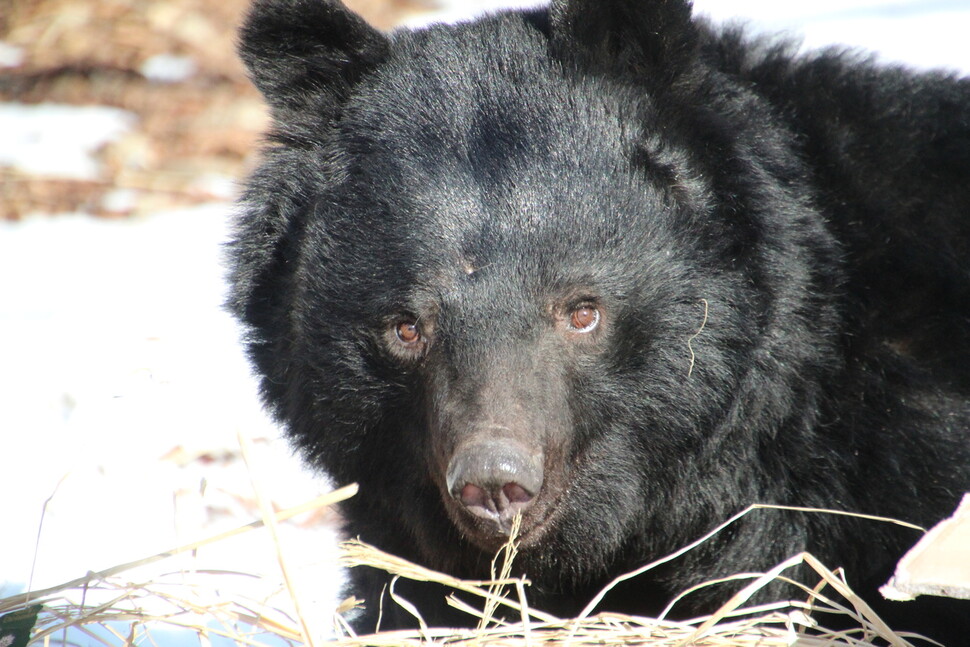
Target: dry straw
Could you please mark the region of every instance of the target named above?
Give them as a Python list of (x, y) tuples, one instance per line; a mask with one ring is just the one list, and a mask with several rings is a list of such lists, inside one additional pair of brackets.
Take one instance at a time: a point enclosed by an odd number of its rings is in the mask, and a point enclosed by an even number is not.
[[(343, 565), (379, 567), (398, 578), (437, 583), (466, 594), (464, 600), (452, 595), (447, 603), (468, 614), (470, 630), (428, 627), (418, 606), (396, 594), (392, 582), (385, 599), (366, 603), (399, 604), (417, 618), (420, 629), (356, 636), (342, 615), (360, 603), (351, 597), (337, 611), (330, 643), (333, 647), (436, 645), (529, 647), (543, 645), (638, 645), (646, 647), (868, 647), (872, 645), (909, 646), (906, 636), (895, 633), (839, 577), (808, 553), (798, 554), (765, 573), (739, 575), (726, 579), (750, 582), (714, 614), (686, 621), (650, 618), (597, 611), (598, 605), (612, 587), (687, 552), (754, 509), (777, 506), (751, 506), (683, 550), (613, 580), (576, 618), (558, 618), (528, 605), (528, 580), (510, 576), (516, 553), (515, 532), (493, 561), (491, 579), (479, 581), (461, 580), (412, 563), (352, 539), (341, 546)], [(323, 496), (304, 505), (273, 514), (264, 505), (264, 518), (235, 530), (96, 573), (57, 586), (0, 600), (0, 615), (44, 605), (30, 643), (74, 642), (78, 632), (109, 647), (159, 643), (151, 633), (158, 626), (180, 627), (195, 631), (203, 647), (218, 636), (241, 646), (280, 645), (280, 641), (310, 647), (309, 622), (298, 616), (232, 590), (213, 597), (213, 587), (224, 586), (229, 575), (244, 579), (257, 577), (241, 573), (179, 571), (140, 582), (125, 577), (137, 568), (208, 545), (349, 498), (357, 491), (354, 485)], [(788, 582), (804, 591), (804, 599), (749, 606), (752, 597), (774, 580)], [(838, 632), (826, 630), (815, 618), (839, 613), (853, 618), (857, 629)], [(819, 575), (819, 584), (811, 589), (786, 577), (785, 572), (804, 563)], [(279, 561), (285, 565), (282, 546), (276, 542)], [(301, 608), (296, 592), (291, 590), (295, 610)], [(827, 511), (793, 508), (802, 512), (832, 513)]]
[[(475, 630), (429, 629), (410, 602), (403, 605), (418, 617), (421, 629), (357, 636), (344, 625), (346, 633), (333, 644), (342, 647), (370, 645), (387, 646), (440, 644), (447, 645), (527, 647), (533, 645), (641, 645), (647, 647), (782, 647), (864, 647), (887, 644), (896, 647), (910, 646), (907, 636), (892, 631), (842, 579), (809, 553), (799, 553), (765, 573), (739, 574), (729, 579), (707, 582), (682, 593), (679, 599), (695, 590), (731, 579), (751, 581), (712, 615), (681, 622), (664, 619), (677, 600), (673, 601), (658, 619), (604, 612), (592, 614), (602, 600), (618, 583), (632, 579), (695, 548), (731, 524), (756, 509), (776, 509), (825, 514), (847, 514), (837, 511), (782, 506), (752, 505), (685, 548), (613, 580), (574, 618), (559, 618), (529, 607), (526, 593), (527, 579), (509, 577), (515, 553), (515, 532), (496, 558), (503, 561), (498, 575), (493, 561), (493, 579), (486, 581), (462, 580), (415, 565), (357, 540), (342, 545), (344, 564), (351, 567), (363, 565), (379, 568), (400, 578), (440, 584), (482, 599), (482, 610), (452, 596), (447, 602), (479, 620)], [(745, 607), (753, 596), (774, 581), (784, 581), (802, 590), (806, 598)], [(805, 563), (821, 577), (814, 590), (784, 576), (785, 572)], [(826, 629), (813, 617), (829, 613), (853, 618), (856, 629), (836, 631)], [(861, 515), (851, 515), (913, 527), (890, 519)], [(839, 596), (822, 593), (827, 585)]]
[[(180, 555), (190, 554), (202, 547), (215, 545), (264, 526), (264, 520), (258, 520), (225, 532), (140, 559), (88, 574), (60, 585), (0, 599), (0, 616), (42, 605), (42, 610), (31, 639), (32, 644), (47, 644), (52, 640), (63, 643), (74, 642), (72, 631), (78, 631), (91, 641), (111, 647), (141, 643), (144, 637), (151, 637), (152, 627), (169, 627), (190, 629), (197, 633), (203, 647), (208, 647), (210, 637), (217, 636), (230, 639), (238, 645), (265, 645), (253, 636), (274, 636), (296, 644), (302, 642), (299, 620), (257, 598), (253, 599), (244, 594), (247, 581), (259, 577), (248, 573), (224, 571), (179, 571), (152, 576), (147, 582), (132, 578), (143, 568)], [(351, 485), (320, 496), (306, 503), (271, 515), (277, 523), (348, 499), (357, 492), (357, 485)], [(224, 587), (234, 579), (238, 582), (240, 593), (224, 592)], [(119, 631), (119, 625), (126, 625), (125, 631)]]

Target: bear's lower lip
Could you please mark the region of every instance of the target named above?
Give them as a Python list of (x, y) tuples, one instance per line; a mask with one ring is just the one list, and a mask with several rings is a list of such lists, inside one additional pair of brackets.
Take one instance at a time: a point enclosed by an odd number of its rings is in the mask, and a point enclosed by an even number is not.
[[(504, 524), (495, 519), (484, 519), (449, 504), (453, 521), (466, 539), (484, 551), (491, 553), (498, 551), (509, 539), (511, 524)], [(555, 523), (555, 501), (539, 500), (535, 501), (535, 506), (522, 516), (515, 544), (520, 548), (527, 548), (540, 542)]]
[[(481, 528), (470, 528), (466, 526), (462, 528), (464, 537), (483, 551), (491, 554), (496, 552), (509, 541), (509, 534), (497, 531), (492, 532)], [(545, 535), (546, 524), (542, 523), (522, 530), (516, 536), (515, 543), (518, 548), (527, 548), (539, 542), (540, 538)]]

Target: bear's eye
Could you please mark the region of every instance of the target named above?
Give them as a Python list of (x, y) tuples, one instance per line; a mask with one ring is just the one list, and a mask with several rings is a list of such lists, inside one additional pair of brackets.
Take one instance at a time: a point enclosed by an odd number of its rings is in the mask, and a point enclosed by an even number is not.
[(398, 340), (409, 347), (421, 342), (422, 336), (416, 322), (408, 320), (400, 322), (396, 325), (395, 332)]
[(580, 333), (588, 333), (593, 331), (599, 324), (601, 317), (599, 309), (591, 305), (583, 305), (572, 310), (569, 315), (569, 325), (572, 331)]
[(416, 361), (425, 355), (432, 340), (433, 320), (427, 319), (419, 321), (414, 315), (401, 314), (388, 322), (383, 334), (383, 340), (391, 355), (406, 362)]

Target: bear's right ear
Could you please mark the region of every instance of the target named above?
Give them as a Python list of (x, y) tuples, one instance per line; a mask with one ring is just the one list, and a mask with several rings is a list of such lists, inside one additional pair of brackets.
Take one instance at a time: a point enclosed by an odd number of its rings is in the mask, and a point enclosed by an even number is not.
[(336, 0), (255, 0), (241, 29), (239, 51), (254, 83), (275, 111), (288, 111), (311, 107), (318, 112), (339, 105), (362, 74), (380, 63), (387, 56), (388, 39)]
[(561, 58), (578, 62), (582, 67), (609, 74), (624, 75), (639, 81), (669, 80), (686, 70), (695, 59), (698, 45), (698, 30), (692, 19), (692, 3), (688, 0), (553, 0), (550, 9), (553, 45)]

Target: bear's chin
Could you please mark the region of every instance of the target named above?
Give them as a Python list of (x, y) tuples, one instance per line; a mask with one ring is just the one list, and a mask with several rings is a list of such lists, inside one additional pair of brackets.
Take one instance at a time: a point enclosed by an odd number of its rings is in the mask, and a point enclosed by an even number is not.
[[(456, 502), (452, 497), (444, 495), (444, 503), (451, 521), (464, 539), (485, 553), (494, 554), (509, 542), (513, 527), (511, 519), (501, 520), (496, 517), (486, 517), (473, 514)], [(514, 536), (515, 545), (520, 549), (530, 549), (539, 547), (561, 521), (559, 512), (558, 497), (547, 497), (545, 490), (525, 513), (520, 515), (520, 520)]]

